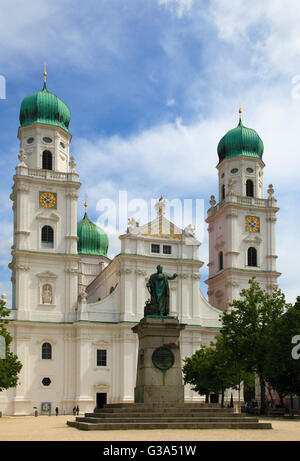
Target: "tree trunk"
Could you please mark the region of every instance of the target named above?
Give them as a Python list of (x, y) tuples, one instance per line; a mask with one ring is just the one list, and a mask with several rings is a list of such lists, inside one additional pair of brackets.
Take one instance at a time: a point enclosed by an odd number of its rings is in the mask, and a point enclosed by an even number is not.
[(265, 415), (266, 413), (266, 407), (265, 390), (265, 383), (263, 378), (260, 374), (259, 377), (260, 384), (261, 400), (261, 404), (260, 413), (261, 415)]

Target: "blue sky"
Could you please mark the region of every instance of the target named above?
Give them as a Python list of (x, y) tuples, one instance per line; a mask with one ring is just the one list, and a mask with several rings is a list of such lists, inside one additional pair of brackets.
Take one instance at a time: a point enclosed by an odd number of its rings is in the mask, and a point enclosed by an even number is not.
[[(10, 272), (7, 266), (9, 262), (12, 230), (12, 212), (9, 197), (19, 149), (17, 137), (19, 109), (23, 97), (42, 88), (43, 61), (47, 61), (47, 88), (67, 103), (71, 111), (70, 130), (73, 136), (70, 153), (75, 156), (82, 184), (79, 211), (79, 219), (83, 211), (84, 193), (88, 194), (90, 218), (98, 220), (97, 203), (100, 198), (116, 198), (119, 190), (127, 190), (129, 198), (151, 199), (163, 193), (168, 198), (203, 198), (207, 210), (210, 194), (217, 195), (217, 143), (226, 131), (236, 126), (238, 119), (238, 103), (242, 101), (244, 124), (257, 130), (265, 145), (264, 190), (272, 182), (280, 209), (277, 225), (278, 270), (283, 273), (278, 282), (291, 302), (299, 293), (299, 273), (296, 255), (300, 253), (298, 225), (300, 206), (299, 156), (300, 94), (298, 79), (300, 72), (300, 3), (296, 0), (289, 0), (289, 9), (282, 1), (272, 0), (244, 2), (240, 0), (88, 0), (84, 2), (66, 0), (36, 1), (2, 0), (0, 19), (0, 74), (6, 78), (6, 99), (0, 99), (0, 192), (2, 198), (0, 240), (0, 289), (10, 295)], [(200, 251), (200, 258), (208, 264), (207, 237), (206, 231)], [(111, 256), (118, 251), (118, 239), (111, 237)], [(202, 279), (207, 278), (207, 269), (202, 269)], [(202, 284), (202, 289), (206, 295), (206, 285)]]

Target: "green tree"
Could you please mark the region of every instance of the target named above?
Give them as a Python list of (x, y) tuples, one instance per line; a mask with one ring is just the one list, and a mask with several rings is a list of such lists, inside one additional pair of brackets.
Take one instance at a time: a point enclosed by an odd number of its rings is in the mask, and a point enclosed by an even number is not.
[(284, 294), (279, 290), (275, 290), (271, 294), (261, 289), (259, 284), (255, 280), (254, 276), (249, 282), (249, 288), (241, 291), (241, 299), (233, 301), (231, 305), (232, 310), (226, 312), (221, 316), (222, 324), (221, 333), (224, 339), (225, 346), (231, 350), (235, 361), (244, 372), (255, 373), (259, 378), (261, 394), (261, 412), (263, 415), (266, 411), (265, 389), (266, 373), (266, 355), (271, 339), (271, 326), (275, 320), (281, 317), (286, 306)]
[(221, 406), (224, 407), (224, 394), (226, 389), (239, 385), (242, 375), (241, 371), (232, 360), (231, 351), (225, 347), (222, 335), (217, 335), (215, 343), (211, 343), (210, 347), (201, 346), (192, 356), (185, 359), (183, 369), (184, 383), (193, 385), (192, 389), (201, 395), (207, 395), (211, 393), (221, 394)]
[(184, 361), (183, 372), (184, 384), (190, 384), (193, 390), (201, 395), (205, 395), (207, 396), (214, 391), (210, 378), (210, 352), (207, 347), (201, 345), (200, 349), (198, 350), (190, 357), (185, 358)]
[(300, 297), (297, 297), (295, 305), (289, 307), (287, 311), (278, 319), (273, 324), (271, 328), (271, 338), (266, 357), (266, 377), (268, 384), (282, 396), (290, 396), (292, 413), (293, 411), (293, 395), (300, 395), (300, 359), (296, 360), (292, 355), (292, 350), (294, 346), (292, 342), (292, 338), (300, 334)]
[(5, 307), (5, 302), (2, 300), (0, 300), (0, 338), (2, 342), (5, 342), (5, 358), (0, 359), (0, 391), (4, 390), (9, 388), (16, 387), (18, 380), (18, 375), (23, 365), (19, 361), (17, 356), (10, 351), (10, 343), (12, 342), (12, 338), (5, 326), (8, 322), (9, 311)]

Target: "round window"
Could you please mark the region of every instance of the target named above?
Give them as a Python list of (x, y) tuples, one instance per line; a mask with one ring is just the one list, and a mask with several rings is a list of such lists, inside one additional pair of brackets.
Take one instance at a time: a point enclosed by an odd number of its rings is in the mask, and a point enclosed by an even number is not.
[(32, 137), (31, 137), (27, 139), (27, 144), (30, 144), (34, 142), (34, 138)]
[(253, 169), (249, 167), (250, 168), (246, 168), (246, 170), (248, 173), (252, 173), (255, 171)]
[(236, 174), (238, 171), (238, 169), (237, 168), (233, 168), (231, 171), (232, 174)]
[(43, 141), (46, 143), (52, 143), (52, 139), (49, 137), (43, 137)]

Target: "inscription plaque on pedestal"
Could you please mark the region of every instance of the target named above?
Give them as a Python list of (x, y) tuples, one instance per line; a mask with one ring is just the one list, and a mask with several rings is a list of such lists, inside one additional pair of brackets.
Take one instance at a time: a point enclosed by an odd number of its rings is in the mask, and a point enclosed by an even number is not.
[(160, 347), (155, 350), (152, 355), (152, 361), (155, 367), (162, 371), (164, 373), (171, 368), (174, 364), (175, 359), (174, 356), (173, 352), (168, 348), (164, 347)]

